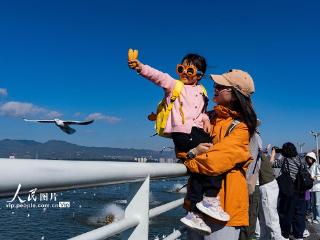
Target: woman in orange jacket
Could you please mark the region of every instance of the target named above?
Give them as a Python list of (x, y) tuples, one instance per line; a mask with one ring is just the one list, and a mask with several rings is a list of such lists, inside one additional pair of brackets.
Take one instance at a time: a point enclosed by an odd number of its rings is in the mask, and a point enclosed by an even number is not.
[[(207, 236), (202, 236), (198, 232), (190, 230), (188, 233), (188, 239), (197, 240), (238, 240), (240, 231), (240, 227), (249, 225), (248, 212), (249, 207), (248, 194), (245, 172), (252, 159), (249, 150), (249, 141), (256, 128), (257, 122), (257, 118), (251, 103), (251, 95), (254, 91), (254, 84), (250, 75), (244, 71), (238, 70), (232, 70), (221, 75), (210, 75), (215, 83), (214, 100), (217, 105), (214, 108), (211, 120), (212, 126), (211, 132), (213, 137), (213, 144), (203, 143), (186, 153), (177, 153), (178, 157), (185, 160), (184, 164), (192, 173), (196, 173), (213, 176), (226, 174), (219, 193), (222, 208), (231, 216), (229, 222), (217, 222), (212, 219), (206, 219), (206, 223), (210, 226), (212, 233)], [(184, 206), (188, 211), (189, 207), (189, 202), (186, 198)]]

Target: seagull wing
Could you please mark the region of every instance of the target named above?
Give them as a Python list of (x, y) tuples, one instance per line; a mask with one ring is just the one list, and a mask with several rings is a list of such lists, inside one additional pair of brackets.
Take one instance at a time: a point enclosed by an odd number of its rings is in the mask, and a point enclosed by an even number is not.
[(72, 125), (72, 124), (75, 125), (88, 125), (94, 122), (94, 119), (86, 121), (64, 121), (65, 124)]
[(55, 121), (53, 120), (35, 120), (23, 119), (24, 121), (28, 122), (32, 122), (47, 123), (55, 123)]

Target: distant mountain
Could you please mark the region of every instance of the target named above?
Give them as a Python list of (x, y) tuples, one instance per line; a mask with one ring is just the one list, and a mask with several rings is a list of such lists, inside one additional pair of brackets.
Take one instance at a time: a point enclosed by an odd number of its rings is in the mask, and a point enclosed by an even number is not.
[(0, 141), (0, 158), (7, 158), (13, 154), (16, 158), (39, 159), (51, 159), (94, 160), (117, 160), (128, 161), (133, 160), (138, 157), (143, 157), (149, 160), (155, 160), (161, 158), (175, 158), (175, 155), (173, 151), (162, 151), (164, 152), (150, 150), (140, 149), (115, 148), (105, 147), (90, 147), (82, 146), (70, 143), (64, 141), (52, 140), (42, 143), (30, 140), (15, 140), (5, 139)]

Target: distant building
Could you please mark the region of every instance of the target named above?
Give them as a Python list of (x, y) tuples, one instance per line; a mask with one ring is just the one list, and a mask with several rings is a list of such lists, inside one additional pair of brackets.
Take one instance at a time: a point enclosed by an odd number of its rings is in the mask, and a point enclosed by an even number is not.
[(167, 158), (166, 162), (169, 163), (176, 163), (176, 159), (171, 158)]
[(177, 161), (177, 159), (171, 158), (166, 158), (163, 157), (159, 158), (159, 163), (176, 163)]
[(138, 162), (145, 163), (149, 160), (148, 159), (147, 157), (136, 157), (135, 156), (134, 161)]

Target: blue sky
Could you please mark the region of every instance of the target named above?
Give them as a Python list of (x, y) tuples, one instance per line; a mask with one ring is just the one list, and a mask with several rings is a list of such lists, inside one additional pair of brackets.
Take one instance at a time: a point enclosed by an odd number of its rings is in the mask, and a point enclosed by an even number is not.
[[(32, 1), (0, 1), (0, 138), (23, 139), (31, 139), (43, 142), (52, 139), (58, 139), (84, 145), (159, 149), (163, 146), (172, 145), (171, 141), (157, 137), (149, 138), (153, 133), (153, 124), (145, 118), (155, 108), (163, 93), (161, 89), (129, 70), (126, 64), (127, 49), (131, 47), (139, 50), (140, 60), (163, 71), (175, 76), (175, 66), (187, 52), (195, 52), (206, 56), (209, 66), (208, 73), (222, 73), (232, 68), (238, 68), (249, 72), (255, 80), (256, 92), (253, 98), (255, 108), (262, 122), (261, 130), (264, 142), (279, 145), (287, 141), (298, 142), (306, 142), (306, 149), (311, 149), (315, 144), (308, 131), (313, 130), (320, 131), (319, 82), (320, 30), (320, 3), (316, 1), (226, 1), (199, 0), (194, 1), (102, 1), (104, 0)], [(33, 118), (45, 118), (59, 116), (64, 119), (85, 119), (90, 113), (100, 117), (93, 125), (79, 128), (76, 134), (69, 136), (52, 126), (27, 123), (21, 120), (22, 116)], [(213, 84), (210, 79), (202, 79), (211, 97)]]

